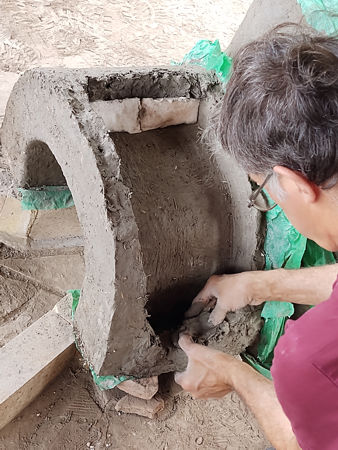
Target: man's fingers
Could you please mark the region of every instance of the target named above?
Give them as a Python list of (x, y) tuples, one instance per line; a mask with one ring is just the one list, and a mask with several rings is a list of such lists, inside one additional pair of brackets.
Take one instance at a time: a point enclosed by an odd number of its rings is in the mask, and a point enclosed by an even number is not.
[(180, 385), (182, 385), (183, 380), (184, 376), (184, 372), (175, 372), (174, 377), (175, 382)]
[(190, 307), (186, 312), (185, 315), (186, 318), (192, 318), (198, 316), (203, 310), (206, 304), (208, 303), (209, 299), (208, 293), (207, 293), (205, 288), (203, 288), (195, 298), (194, 298)]
[(179, 338), (178, 343), (182, 350), (187, 354), (188, 354), (192, 347), (195, 345), (190, 335), (186, 334), (182, 333), (184, 334), (180, 334)]
[(215, 326), (220, 324), (225, 318), (228, 311), (225, 309), (219, 306), (219, 303), (217, 303), (215, 308), (211, 313), (209, 318), (209, 322), (213, 325)]
[(209, 288), (205, 287), (193, 300), (193, 301), (189, 309), (186, 311), (185, 316), (187, 318), (192, 318), (198, 316), (205, 308), (210, 306), (217, 301), (217, 300), (213, 294), (211, 293)]

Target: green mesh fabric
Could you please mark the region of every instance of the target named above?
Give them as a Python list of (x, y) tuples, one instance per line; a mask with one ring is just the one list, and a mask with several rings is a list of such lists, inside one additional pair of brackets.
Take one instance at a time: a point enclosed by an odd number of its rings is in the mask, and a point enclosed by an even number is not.
[(308, 24), (318, 31), (323, 32), (329, 35), (333, 35), (338, 33), (338, 0), (297, 0), (302, 10), (304, 16)]
[(221, 50), (220, 45), (218, 39), (213, 42), (208, 40), (199, 40), (195, 45), (190, 52), (185, 55), (181, 64), (190, 64), (199, 66), (203, 67), (208, 70), (214, 71), (217, 75), (221, 82), (226, 82), (229, 77), (230, 72), (232, 63), (232, 59), (223, 52)]
[(19, 188), (18, 190), (21, 195), (21, 205), (23, 210), (52, 210), (64, 208), (68, 208), (74, 206), (74, 202), (70, 191), (67, 187), (59, 186), (44, 186), (46, 187), (31, 189), (27, 189)]

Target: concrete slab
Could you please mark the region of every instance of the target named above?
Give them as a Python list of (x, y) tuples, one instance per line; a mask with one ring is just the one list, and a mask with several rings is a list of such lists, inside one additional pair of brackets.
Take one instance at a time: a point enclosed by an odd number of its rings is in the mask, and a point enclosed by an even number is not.
[(192, 124), (197, 123), (200, 100), (187, 98), (165, 98), (155, 99), (143, 98), (141, 101), (141, 106), (142, 108), (140, 114), (142, 131), (144, 131), (182, 124)]
[(8, 99), (15, 83), (18, 79), (19, 78), (19, 74), (11, 72), (7, 72), (0, 70), (0, 128), (5, 114), (5, 111)]
[(19, 199), (12, 197), (6, 197), (0, 196), (3, 202), (3, 206), (0, 213), (0, 241), (10, 247), (23, 250), (28, 249), (60, 248), (69, 247), (79, 247), (83, 246), (82, 230), (77, 215), (75, 207), (55, 210), (28, 211), (21, 208), (21, 203)]
[(141, 108), (140, 98), (127, 98), (122, 100), (116, 100), (104, 101), (100, 100), (91, 103), (91, 106), (96, 113), (103, 119), (105, 126), (108, 131), (135, 133), (141, 132), (139, 117), (139, 112)]
[(83, 233), (77, 215), (75, 206), (73, 207), (55, 210), (43, 210), (37, 211), (37, 213), (28, 235), (29, 240), (28, 244), (32, 249), (74, 247), (79, 247), (83, 246)]
[(0, 241), (11, 247), (18, 248), (24, 248), (28, 246), (28, 236), (32, 225), (37, 215), (37, 211), (23, 211), (19, 200), (12, 197), (6, 197), (4, 203), (0, 216)]
[(44, 286), (32, 278), (14, 270), (0, 265), (0, 302), (1, 306), (0, 319), (0, 347), (3, 346), (46, 313), (51, 310), (58, 301), (65, 295), (64, 291), (59, 291), (55, 289)]
[(300, 5), (297, 0), (285, 0), (278, 2), (274, 2), (272, 7), (271, 0), (254, 0), (251, 4), (243, 21), (239, 27), (226, 51), (230, 56), (234, 56), (241, 47), (258, 38), (276, 26), (283, 23), (288, 22), (298, 23), (305, 25), (306, 23), (303, 17)]
[[(30, 403), (47, 385), (53, 379), (64, 369), (74, 355), (75, 349), (71, 322), (66, 320), (54, 309), (46, 314), (0, 349), (0, 358), (2, 370), (0, 372), (0, 429), (6, 425)], [(60, 301), (62, 310), (66, 304), (70, 315), (71, 305), (71, 297), (67, 296)]]

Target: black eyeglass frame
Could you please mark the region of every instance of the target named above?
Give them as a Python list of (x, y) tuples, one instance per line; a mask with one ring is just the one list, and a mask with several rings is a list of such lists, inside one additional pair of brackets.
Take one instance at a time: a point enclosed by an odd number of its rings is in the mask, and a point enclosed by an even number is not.
[(264, 187), (273, 175), (273, 173), (269, 173), (266, 177), (263, 182), (258, 188), (253, 191), (249, 198), (248, 205), (249, 209), (253, 207), (258, 210), (262, 212), (266, 212), (271, 210), (277, 206), (277, 203), (275, 203), (269, 207), (265, 208), (256, 203), (257, 197), (261, 194)]

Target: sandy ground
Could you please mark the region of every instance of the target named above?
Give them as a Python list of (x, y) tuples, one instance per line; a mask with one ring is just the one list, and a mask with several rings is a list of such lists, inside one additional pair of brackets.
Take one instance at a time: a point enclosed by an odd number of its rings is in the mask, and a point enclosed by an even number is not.
[(127, 0), (2, 0), (0, 6), (0, 69), (15, 72), (38, 66), (55, 66), (59, 65), (72, 67), (144, 65), (168, 64), (172, 60), (180, 61), (185, 53), (191, 49), (198, 39), (219, 39), (222, 47), (226, 48), (243, 17), (251, 1), (247, 0)]
[[(165, 65), (173, 61), (180, 61), (198, 39), (218, 39), (225, 50), (249, 6), (251, 0), (135, 0), (127, 2), (119, 0), (81, 0), (76, 2), (68, 0), (1, 0), (0, 8), (0, 117), (16, 74), (35, 66), (63, 66), (72, 67), (146, 65)], [(165, 410), (154, 420), (116, 413), (113, 406), (122, 394), (116, 389), (110, 402), (104, 409), (98, 401), (90, 377), (77, 356), (70, 367), (8, 426), (0, 432), (0, 450), (46, 449), (51, 450), (100, 449), (107, 448), (120, 449), (174, 450), (211, 449), (265, 449), (268, 445), (252, 415), (236, 395), (232, 394), (220, 401), (193, 401), (188, 394), (176, 391), (169, 375), (160, 379), (161, 394), (165, 400)], [(8, 314), (24, 327), (26, 316), (29, 324), (45, 311), (38, 299), (35, 288), (21, 288), (29, 297), (27, 304), (34, 309), (34, 314), (18, 309), (12, 314), (13, 305), (25, 303), (18, 292), (15, 298), (8, 293), (13, 280), (2, 280), (0, 295), (2, 319)], [(32, 258), (37, 255), (27, 255), (27, 264), (21, 254), (12, 260), (2, 261), (12, 267), (20, 264), (20, 272), (32, 276)], [(47, 290), (55, 287), (53, 281), (45, 277), (53, 270), (46, 268), (42, 284)], [(3, 321), (2, 338), (8, 339), (9, 322)], [(21, 290), (16, 280), (15, 288)]]
[(172, 388), (172, 380), (167, 376), (161, 376), (161, 394), (165, 401), (166, 406), (157, 419), (151, 420), (132, 415), (118, 414), (114, 409), (117, 399), (124, 395), (115, 388), (113, 397), (104, 410), (98, 405), (88, 374), (79, 366), (79, 362), (75, 360), (73, 366), (67, 370), (34, 402), (17, 418), (0, 432), (0, 448), (4, 450), (17, 450), (36, 449), (57, 450), (104, 449), (109, 448), (117, 450), (183, 450), (204, 449), (259, 450), (268, 447), (251, 414), (234, 393), (219, 401), (193, 401), (187, 393), (176, 393)]

